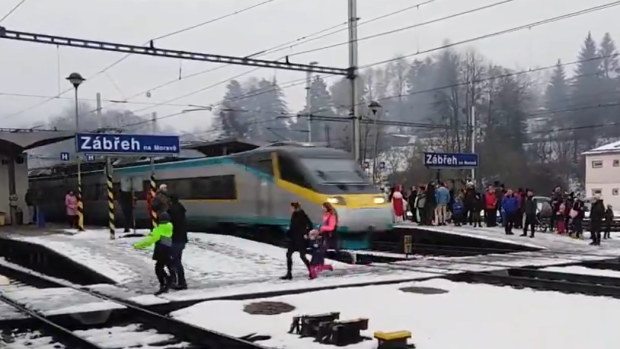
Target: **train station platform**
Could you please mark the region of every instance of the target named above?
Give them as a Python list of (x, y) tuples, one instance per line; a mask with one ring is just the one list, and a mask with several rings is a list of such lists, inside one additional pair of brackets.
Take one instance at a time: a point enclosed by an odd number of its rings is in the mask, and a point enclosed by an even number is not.
[[(154, 275), (150, 251), (133, 250), (133, 244), (140, 238), (120, 238), (110, 241), (107, 229), (92, 229), (78, 234), (61, 233), (40, 235), (12, 233), (0, 238), (0, 247), (10, 242), (40, 246), (95, 275), (85, 287), (103, 294), (123, 299), (146, 306), (199, 301), (264, 297), (303, 289), (307, 291), (426, 280), (457, 273), (501, 270), (524, 267), (544, 267), (573, 265), (585, 261), (609, 260), (620, 254), (620, 245), (615, 243), (599, 248), (589, 246), (583, 241), (570, 242), (575, 246), (583, 246), (579, 251), (567, 252), (546, 250), (460, 257), (418, 257), (397, 262), (367, 265), (351, 265), (332, 261), (335, 271), (313, 280), (307, 280), (307, 272), (298, 257), (294, 257), (294, 278), (291, 282), (278, 279), (285, 273), (285, 249), (231, 236), (189, 233), (190, 241), (184, 253), (184, 262), (189, 290), (171, 292), (157, 297), (151, 294), (159, 287)], [(16, 296), (43, 313), (53, 315), (118, 309), (118, 305), (83, 296), (77, 297), (70, 288), (14, 290)], [(0, 266), (13, 263), (0, 258)], [(404, 255), (393, 254), (405, 259)], [(67, 299), (71, 299), (71, 304), (67, 304)]]
[[(465, 226), (460, 227), (450, 226), (421, 226), (415, 223), (403, 223), (395, 225), (395, 231), (403, 235), (412, 234), (413, 242), (421, 245), (430, 244), (448, 246), (456, 246), (493, 250), (511, 252), (544, 250), (582, 252), (586, 252), (598, 249), (589, 245), (590, 240), (573, 239), (565, 235), (560, 235), (553, 233), (536, 232), (535, 238), (524, 237), (518, 236), (523, 232), (517, 229), (513, 230), (514, 235), (506, 235), (502, 227), (494, 227), (490, 228)], [(604, 240), (604, 246), (611, 248), (620, 248), (620, 239)], [(586, 232), (586, 237), (590, 234)]]

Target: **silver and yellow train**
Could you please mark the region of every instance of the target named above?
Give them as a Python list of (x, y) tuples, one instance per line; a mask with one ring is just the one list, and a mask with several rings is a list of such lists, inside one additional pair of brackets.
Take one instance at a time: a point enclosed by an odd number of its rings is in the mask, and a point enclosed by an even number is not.
[[(291, 211), (290, 202), (299, 202), (314, 223), (319, 224), (323, 214), (321, 203), (330, 202), (338, 212), (338, 229), (342, 247), (350, 249), (368, 249), (372, 232), (383, 232), (391, 229), (393, 221), (391, 204), (385, 202), (384, 196), (374, 187), (358, 164), (346, 152), (328, 148), (285, 145), (262, 147), (226, 156), (196, 158), (155, 164), (155, 175), (158, 183), (166, 183), (170, 192), (176, 194), (187, 208), (188, 223), (192, 229), (201, 230), (220, 228), (224, 234), (243, 226), (266, 233), (276, 233), (281, 238), (289, 223)], [(30, 187), (44, 197), (43, 208), (48, 219), (57, 219), (64, 216), (63, 202), (66, 191), (77, 188), (76, 173), (71, 174), (30, 177)], [(104, 222), (107, 218), (107, 196), (105, 190), (105, 179), (101, 170), (83, 173), (83, 197), (86, 222)], [(146, 194), (150, 186), (151, 165), (133, 164), (129, 166), (114, 169), (114, 178), (117, 195), (120, 181), (142, 183), (142, 187), (134, 192), (138, 200), (133, 214), (138, 222), (148, 222)], [(118, 204), (116, 214), (120, 221), (122, 213)]]

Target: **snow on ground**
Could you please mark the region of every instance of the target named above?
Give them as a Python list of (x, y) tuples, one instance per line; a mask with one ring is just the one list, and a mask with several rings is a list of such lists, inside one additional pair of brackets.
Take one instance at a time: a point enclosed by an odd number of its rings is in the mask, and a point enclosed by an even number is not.
[(32, 332), (12, 334), (11, 341), (6, 343), (4, 343), (0, 338), (0, 348), (7, 349), (24, 349), (28, 348), (37, 349), (63, 349), (67, 347), (54, 341), (53, 337), (46, 336), (41, 333), (37, 331)]
[[(189, 343), (182, 342), (178, 343), (172, 335), (158, 333), (153, 330), (144, 330), (138, 325), (128, 325), (130, 326), (83, 330), (74, 332), (75, 334), (104, 348), (116, 349), (121, 348), (131, 348), (152, 349), (182, 348), (189, 347)], [(27, 333), (20, 333), (13, 336), (12, 343), (3, 343), (0, 339), (0, 347), (4, 349), (23, 349), (27, 348), (38, 349), (64, 349), (66, 347), (54, 341), (52, 337), (42, 335), (42, 334), (36, 331)]]
[(221, 299), (250, 294), (297, 290), (300, 289), (305, 289), (309, 291), (328, 288), (347, 287), (351, 287), (381, 282), (386, 283), (396, 283), (443, 276), (447, 271), (437, 272), (430, 272), (403, 270), (396, 270), (366, 267), (368, 272), (360, 274), (345, 275), (327, 274), (318, 278), (313, 280), (309, 280), (305, 277), (298, 278), (291, 281), (274, 280), (269, 282), (256, 283), (218, 288), (199, 289), (173, 292), (159, 296), (171, 301)]
[(22, 314), (7, 304), (2, 302), (0, 302), (0, 321), (6, 320), (21, 319), (26, 317), (26, 316)]
[(584, 275), (588, 275), (609, 277), (620, 278), (620, 271), (610, 270), (606, 270), (583, 267), (584, 266), (571, 266), (567, 267), (549, 267), (540, 270), (545, 271), (567, 273)]
[[(620, 332), (615, 331), (617, 315), (620, 310), (620, 301), (609, 298), (536, 291), (529, 289), (518, 290), (514, 288), (475, 284), (456, 283), (441, 279), (429, 281), (385, 286), (340, 289), (273, 298), (267, 300), (289, 303), (297, 308), (291, 313), (272, 316), (249, 315), (242, 311), (244, 305), (255, 301), (217, 301), (205, 302), (173, 313), (174, 317), (193, 324), (236, 336), (252, 333), (271, 335), (272, 339), (258, 343), (280, 349), (302, 348), (307, 349), (325, 348), (311, 339), (303, 339), (287, 333), (293, 316), (319, 314), (334, 311), (341, 311), (341, 319), (369, 318), (369, 330), (364, 333), (371, 338), (375, 331), (408, 330), (412, 332), (412, 341), (418, 349), (497, 349), (550, 348), (579, 349), (593, 347), (600, 349), (616, 349), (620, 338)], [(428, 295), (401, 292), (398, 288), (412, 286), (439, 288), (449, 293)], [(375, 340), (345, 347), (351, 349), (376, 349)], [(595, 330), (570, 330), (572, 325), (587, 323)], [(226, 314), (226, 316), (205, 316), (205, 314)]]
[(75, 331), (74, 333), (84, 338), (105, 348), (134, 348), (138, 347), (142, 349), (155, 348), (161, 349), (172, 348), (186, 348), (190, 343), (185, 343), (162, 345), (160, 343), (176, 342), (173, 335), (159, 333), (154, 330), (143, 330), (140, 325), (128, 325), (130, 326), (95, 329), (80, 331)]
[[(397, 227), (405, 228), (409, 227), (450, 234), (506, 243), (541, 249), (546, 249), (558, 251), (560, 250), (564, 251), (587, 250), (595, 249), (595, 247), (589, 246), (590, 240), (585, 240), (573, 239), (567, 236), (553, 233), (548, 233), (536, 232), (535, 238), (523, 237), (519, 236), (521, 231), (517, 229), (513, 230), (514, 235), (511, 236), (505, 235), (503, 228), (499, 227), (493, 227), (489, 228), (485, 227), (479, 228), (468, 226), (457, 227), (453, 226), (419, 226), (415, 223), (409, 223), (405, 222), (397, 225)], [(620, 248), (620, 240), (616, 239), (606, 240), (603, 245), (612, 246), (615, 248)], [(590, 233), (585, 233), (588, 238)]]
[(8, 297), (18, 303), (23, 304), (34, 310), (38, 311), (45, 315), (57, 315), (73, 313), (81, 313), (105, 310), (120, 309), (124, 308), (124, 306), (108, 301), (104, 301), (82, 292), (69, 288), (24, 289), (19, 288), (13, 291), (2, 292)]
[[(193, 288), (208, 287), (217, 287), (269, 281), (283, 275), (286, 269), (285, 250), (279, 247), (230, 236), (198, 233), (189, 233), (190, 241), (185, 249), (183, 258), (188, 282)], [(153, 271), (152, 250), (135, 250), (132, 245), (141, 238), (120, 238), (110, 241), (107, 229), (96, 229), (73, 235), (55, 235), (31, 237), (11, 236), (14, 238), (46, 246), (111, 279), (130, 288), (141, 290), (153, 290), (158, 287)], [(297, 257), (294, 263), (294, 274), (298, 276), (305, 275), (307, 271)], [(338, 270), (342, 270), (357, 267), (331, 261)]]

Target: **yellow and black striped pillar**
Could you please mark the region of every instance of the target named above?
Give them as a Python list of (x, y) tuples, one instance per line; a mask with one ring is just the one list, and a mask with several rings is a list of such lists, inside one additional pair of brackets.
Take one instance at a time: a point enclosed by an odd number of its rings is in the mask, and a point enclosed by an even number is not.
[[(154, 199), (155, 199), (156, 191), (156, 185), (155, 176), (153, 173), (150, 178), (150, 188), (151, 204)], [(158, 216), (157, 212), (153, 209), (152, 204), (149, 207), (151, 219), (151, 229), (155, 229), (157, 225), (158, 217)]]
[(109, 227), (110, 239), (115, 239), (115, 204), (113, 186), (113, 177), (111, 172), (109, 168), (106, 172), (107, 181), (106, 185), (107, 189), (108, 203)]
[(80, 177), (78, 181), (77, 196), (77, 211), (78, 215), (77, 228), (79, 232), (81, 232), (85, 231), (84, 226), (84, 214), (82, 196), (82, 186), (81, 179)]

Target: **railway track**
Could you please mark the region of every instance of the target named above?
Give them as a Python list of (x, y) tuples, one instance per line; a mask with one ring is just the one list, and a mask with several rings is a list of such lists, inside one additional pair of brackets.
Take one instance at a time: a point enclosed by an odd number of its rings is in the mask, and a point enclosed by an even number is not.
[[(540, 270), (535, 267), (521, 267), (502, 264), (465, 261), (441, 261), (425, 260), (425, 265), (408, 265), (401, 263), (393, 263), (385, 265), (371, 265), (370, 268), (387, 268), (393, 270), (401, 270), (440, 275), (450, 280), (460, 282), (491, 284), (501, 286), (509, 286), (517, 288), (530, 288), (538, 290), (580, 294), (594, 296), (606, 296), (620, 299), (620, 278), (596, 275), (558, 272)], [(609, 266), (609, 270), (620, 270), (620, 263), (616, 262), (602, 262)], [(474, 266), (484, 268), (492, 268), (495, 270), (483, 270), (477, 271), (473, 268), (458, 268), (458, 265)], [(587, 265), (588, 261), (583, 263)]]
[(54, 343), (54, 348), (101, 349), (123, 348), (149, 344), (162, 349), (185, 348), (226, 349), (266, 349), (262, 346), (253, 342), (251, 337), (238, 338), (196, 326), (143, 308), (139, 305), (128, 301), (99, 293), (33, 272), (15, 268), (2, 264), (0, 268), (0, 273), (9, 274), (11, 278), (5, 277), (7, 281), (16, 287), (25, 287), (24, 283), (34, 285), (40, 288), (59, 287), (67, 287), (87, 294), (103, 301), (109, 301), (123, 307), (127, 317), (132, 319), (132, 323), (121, 327), (114, 327), (75, 331), (59, 323), (54, 322), (54, 318), (43, 315), (12, 299), (0, 290), (0, 302), (34, 321), (41, 332), (29, 332), (13, 333), (8, 336), (5, 332), (0, 339), (0, 347), (11, 349), (24, 348), (24, 343), (29, 343), (28, 348), (37, 349), (32, 344), (34, 340), (41, 345), (49, 345)]

